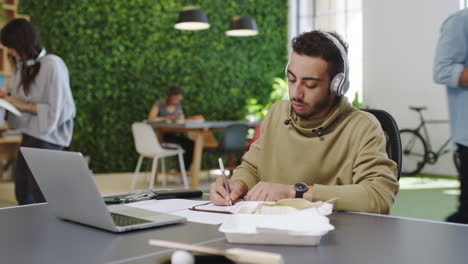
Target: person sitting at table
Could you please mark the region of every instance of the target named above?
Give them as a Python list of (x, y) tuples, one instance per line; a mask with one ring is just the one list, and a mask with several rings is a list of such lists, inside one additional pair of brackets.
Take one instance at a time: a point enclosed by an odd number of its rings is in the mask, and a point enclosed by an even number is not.
[(279, 101), (272, 106), (261, 125), (260, 137), (243, 157), (241, 165), (234, 171), (232, 178), (227, 180), (231, 194), (226, 191), (222, 178), (218, 178), (211, 186), (210, 198), (215, 205), (226, 205), (241, 198), (245, 200), (274, 201), (285, 198), (304, 198), (311, 201), (325, 201), (337, 198), (332, 202), (335, 210), (357, 211), (388, 214), (399, 188), (396, 163), (389, 158), (386, 152), (386, 138), (378, 120), (371, 114), (355, 108), (349, 103), (344, 95), (349, 85), (348, 78), (348, 64), (345, 44), (337, 34), (311, 30), (292, 39), (292, 53), (286, 69), (290, 100)]
[[(183, 95), (183, 91), (180, 87), (174, 86), (169, 89), (167, 94), (167, 98), (156, 101), (153, 105), (148, 115), (148, 120), (154, 120), (179, 121), (188, 120), (203, 119), (202, 115), (196, 115), (185, 119), (183, 110), (182, 105)], [(189, 171), (192, 161), (192, 157), (193, 153), (194, 143), (191, 139), (176, 133), (164, 133), (163, 138), (163, 142), (174, 143), (180, 145), (185, 151), (184, 156), (184, 160), (185, 168)]]

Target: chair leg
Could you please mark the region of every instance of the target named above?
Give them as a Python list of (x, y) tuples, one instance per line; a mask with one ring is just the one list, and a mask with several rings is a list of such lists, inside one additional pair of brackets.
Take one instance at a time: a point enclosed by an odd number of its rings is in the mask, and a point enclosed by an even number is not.
[(186, 170), (183, 158), (183, 153), (180, 152), (178, 155), (179, 160), (179, 164), (183, 180), (184, 188), (187, 189), (189, 188), (187, 178)]
[(135, 188), (136, 182), (139, 175), (140, 170), (143, 158), (144, 158), (143, 156), (139, 156), (139, 157), (135, 171), (132, 179), (131, 186), (131, 190), (134, 190)]
[(165, 159), (163, 158), (161, 158), (161, 175), (160, 175), (162, 178), (162, 186), (165, 187), (167, 186), (167, 178), (165, 164)]
[(158, 157), (154, 157), (153, 160), (152, 168), (151, 172), (150, 181), (149, 189), (155, 188), (154, 187), (154, 182), (156, 181), (157, 173), (156, 175), (157, 169), (157, 167)]

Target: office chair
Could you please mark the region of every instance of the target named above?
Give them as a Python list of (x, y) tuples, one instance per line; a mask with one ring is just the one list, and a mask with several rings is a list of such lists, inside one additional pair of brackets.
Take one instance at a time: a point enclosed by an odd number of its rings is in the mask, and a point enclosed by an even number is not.
[(381, 125), (387, 140), (386, 148), (389, 158), (396, 162), (397, 166), (397, 178), (399, 181), (401, 173), (402, 155), (402, 150), (399, 130), (396, 122), (392, 116), (387, 112), (382, 110), (374, 109), (362, 109), (360, 110), (368, 112), (372, 114), (377, 118)]
[(135, 187), (136, 183), (142, 163), (144, 157), (153, 159), (149, 189), (153, 189), (156, 176), (158, 158), (161, 159), (161, 173), (163, 186), (166, 186), (167, 182), (167, 178), (165, 172), (165, 157), (178, 156), (180, 169), (183, 179), (184, 188), (188, 190), (188, 185), (186, 171), (183, 159), (184, 150), (176, 144), (160, 144), (153, 129), (149, 124), (138, 122), (132, 124), (132, 132), (137, 153), (140, 155), (137, 164), (131, 185), (132, 191)]
[(245, 148), (245, 152), (247, 152), (250, 148), (250, 147), (255, 141), (259, 139), (261, 130), (261, 126), (260, 123), (254, 127), (254, 133), (252, 139), (250, 140)]
[(244, 153), (246, 144), (246, 139), (248, 128), (248, 126), (243, 124), (234, 124), (226, 127), (223, 133), (222, 138), (217, 148), (210, 148), (206, 149), (207, 151), (223, 155), (228, 155), (227, 167), (231, 173), (235, 166), (234, 159), (234, 154), (240, 154)]

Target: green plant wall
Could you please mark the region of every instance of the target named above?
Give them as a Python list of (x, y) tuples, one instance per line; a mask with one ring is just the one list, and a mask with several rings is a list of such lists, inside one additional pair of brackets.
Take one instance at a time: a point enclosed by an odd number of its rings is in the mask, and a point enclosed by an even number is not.
[[(185, 89), (184, 108), (186, 115), (201, 114), (208, 120), (238, 120), (245, 117), (247, 110), (247, 100), (254, 98), (260, 103), (267, 103), (275, 77), (283, 77), (287, 54), (287, 0), (236, 0), (232, 1), (216, 0), (185, 1), (165, 0), (85, 0), (78, 1), (61, 0), (21, 0), (20, 12), (30, 15), (32, 23), (38, 28), (44, 45), (48, 51), (62, 57), (69, 68), (72, 90), (77, 109), (72, 147), (90, 156), (92, 169), (97, 172), (133, 171), (137, 157), (134, 147), (130, 127), (132, 122), (144, 120), (154, 101), (164, 97), (169, 86), (177, 85)], [(179, 31), (173, 27), (180, 11), (189, 4), (204, 8), (212, 28), (202, 31)], [(260, 34), (254, 37), (229, 37), (224, 34), (233, 15), (249, 15), (255, 18)]]

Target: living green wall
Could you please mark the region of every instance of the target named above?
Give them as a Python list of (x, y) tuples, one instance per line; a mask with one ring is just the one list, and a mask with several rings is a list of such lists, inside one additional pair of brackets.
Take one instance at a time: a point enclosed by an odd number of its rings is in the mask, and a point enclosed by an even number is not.
[[(91, 156), (91, 167), (96, 172), (133, 171), (137, 158), (130, 129), (132, 122), (144, 120), (154, 101), (164, 97), (168, 86), (177, 85), (184, 89), (184, 108), (186, 115), (201, 114), (208, 120), (239, 120), (246, 116), (246, 102), (255, 97), (260, 104), (266, 102), (271, 94), (274, 77), (283, 77), (287, 54), (287, 0), (236, 0), (232, 1), (216, 0), (185, 1), (165, 0), (85, 0), (78, 1), (64, 0), (20, 0), (20, 12), (30, 15), (32, 23), (38, 28), (44, 45), (48, 51), (63, 57), (69, 69), (72, 90), (77, 110), (72, 148)], [(211, 25), (211, 29), (200, 31), (179, 31), (173, 27), (180, 11), (189, 4), (201, 7), (206, 12)], [(254, 37), (229, 37), (224, 34), (233, 15), (249, 15), (255, 18), (259, 29), (259, 35)]]

